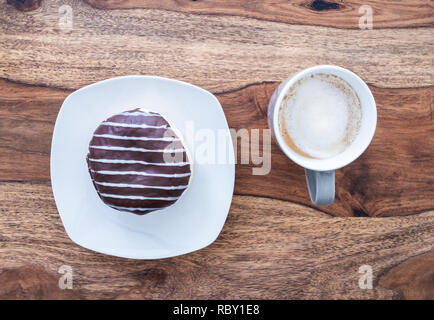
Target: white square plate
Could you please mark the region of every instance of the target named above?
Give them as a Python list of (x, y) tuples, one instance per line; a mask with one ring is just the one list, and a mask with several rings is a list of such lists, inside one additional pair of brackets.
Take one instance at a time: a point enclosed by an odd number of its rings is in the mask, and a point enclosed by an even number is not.
[[(204, 129), (229, 133), (228, 125), (222, 108), (216, 97), (209, 92), (193, 85), (175, 80), (150, 76), (125, 76), (106, 80), (82, 88), (69, 95), (65, 100), (59, 112), (53, 134), (51, 154), (51, 179), (54, 196), (58, 210), (66, 231), (71, 240), (84, 247), (99, 252), (116, 256), (137, 259), (151, 259), (166, 258), (191, 252), (202, 248), (212, 243), (218, 236), (225, 222), (232, 199), (235, 175), (232, 141), (228, 150), (228, 162), (223, 164), (217, 164), (193, 161), (193, 174), (190, 186), (176, 203), (168, 208), (140, 216), (129, 213), (120, 212), (109, 207), (100, 200), (91, 181), (86, 162), (88, 146), (94, 131), (100, 123), (109, 117), (120, 112), (140, 107), (161, 113), (175, 125), (185, 138), (186, 122), (194, 123), (194, 130)], [(185, 141), (189, 150), (193, 150), (193, 143), (190, 139)]]

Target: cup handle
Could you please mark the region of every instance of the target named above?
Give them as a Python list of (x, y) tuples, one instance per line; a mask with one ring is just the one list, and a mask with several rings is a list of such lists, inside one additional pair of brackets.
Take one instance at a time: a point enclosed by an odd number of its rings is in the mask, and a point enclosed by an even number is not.
[(315, 205), (328, 205), (333, 203), (335, 195), (335, 174), (334, 170), (326, 171), (316, 171), (308, 169), (305, 169), (306, 179), (311, 200)]

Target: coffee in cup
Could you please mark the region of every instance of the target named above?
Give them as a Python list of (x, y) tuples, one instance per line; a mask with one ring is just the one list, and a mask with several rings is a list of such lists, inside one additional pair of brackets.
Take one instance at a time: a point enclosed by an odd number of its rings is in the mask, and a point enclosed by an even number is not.
[(362, 116), (361, 105), (356, 93), (348, 83), (336, 75), (321, 73), (314, 73), (299, 79), (286, 93), (279, 110), (279, 125), (281, 134), (287, 146), (300, 155), (308, 158), (321, 159), (331, 158), (341, 153), (351, 145), (358, 133)]

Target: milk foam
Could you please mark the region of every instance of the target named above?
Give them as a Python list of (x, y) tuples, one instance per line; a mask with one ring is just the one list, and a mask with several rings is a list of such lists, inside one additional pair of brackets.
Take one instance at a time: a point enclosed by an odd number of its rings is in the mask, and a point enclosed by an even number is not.
[(288, 93), (281, 108), (281, 130), (285, 139), (285, 133), (287, 133), (286, 141), (291, 140), (288, 145), (295, 144), (297, 151), (303, 155), (321, 159), (332, 157), (342, 152), (352, 143), (356, 136), (360, 125), (361, 113), (360, 103), (354, 91), (344, 80), (332, 75), (318, 74), (299, 80)]

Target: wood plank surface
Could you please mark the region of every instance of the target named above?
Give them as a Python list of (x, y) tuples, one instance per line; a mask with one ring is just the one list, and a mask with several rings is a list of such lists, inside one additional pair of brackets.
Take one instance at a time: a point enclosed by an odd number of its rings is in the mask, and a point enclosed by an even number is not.
[[(0, 299), (85, 299), (256, 298), (283, 299), (434, 299), (433, 255), (434, 251), (434, 104), (434, 14), (432, 1), (415, 0), (400, 2), (378, 1), (233, 1), (229, 4), (223, 1), (59, 0), (40, 2), (42, 6), (25, 13), (0, 0)], [(236, 164), (235, 194), (227, 222), (218, 240), (205, 249), (183, 256), (156, 261), (137, 261), (111, 257), (86, 250), (72, 243), (65, 233), (54, 203), (49, 178), (49, 164), (51, 137), (57, 114), (65, 97), (78, 87), (115, 76), (133, 74), (154, 74), (191, 82), (215, 93), (223, 108), (230, 127), (236, 129), (266, 129), (267, 105), (273, 91), (282, 79), (302, 69), (317, 64), (336, 64), (353, 70), (369, 84), (377, 103), (378, 124), (373, 143), (359, 159), (336, 173), (337, 192), (335, 204), (325, 207), (314, 207), (308, 198), (303, 169), (286, 158), (273, 142), (271, 150), (271, 172), (264, 176), (252, 175), (253, 164)], [(359, 8), (362, 4), (373, 7), (374, 30), (358, 30)], [(74, 276), (74, 290), (60, 290), (58, 268), (63, 265), (71, 265)], [(362, 290), (358, 284), (361, 265), (372, 265), (374, 279), (373, 290)], [(73, 26), (65, 28), (59, 8), (65, 5), (71, 8)], [(238, 145), (238, 160), (242, 150)]]
[(387, 273), (382, 276), (379, 281), (379, 285), (398, 291), (399, 295), (404, 299), (420, 300), (423, 299), (433, 299), (434, 287), (434, 253), (432, 250), (431, 252), (413, 257), (387, 271)]
[(101, 9), (132, 9), (136, 8), (155, 9), (161, 9), (188, 13), (220, 15), (229, 15), (247, 17), (264, 20), (283, 22), (294, 24), (301, 24), (331, 26), (342, 28), (358, 28), (359, 17), (364, 13), (359, 13), (360, 6), (370, 6), (375, 16), (375, 28), (408, 27), (431, 26), (434, 21), (432, 1), (427, 0), (399, 1), (384, 1), (360, 0), (346, 1), (338, 0), (334, 1), (314, 0), (269, 0), (261, 1), (237, 0), (228, 2), (224, 0), (208, 0), (202, 1), (180, 0), (154, 0), (150, 1), (138, 0), (84, 0), (90, 4)]
[[(30, 265), (33, 269), (27, 271), (26, 277), (34, 287), (40, 287), (45, 280), (50, 278), (52, 288), (59, 279), (58, 268), (64, 264), (73, 268), (73, 293), (86, 298), (134, 298), (157, 299), (192, 298), (251, 299), (356, 298), (364, 299), (377, 298), (391, 299), (401, 297), (399, 292), (380, 285), (383, 272), (404, 262), (407, 258), (423, 254), (434, 249), (432, 233), (434, 226), (434, 210), (410, 217), (382, 218), (334, 218), (307, 207), (284, 201), (246, 196), (235, 196), (228, 219), (218, 240), (205, 249), (186, 255), (173, 258), (153, 261), (139, 261), (112, 257), (92, 252), (71, 243), (64, 231), (54, 203), (49, 183), (10, 183), (0, 184), (0, 237), (1, 241), (0, 252), (2, 269), (11, 270)], [(364, 290), (359, 287), (359, 268), (362, 264), (372, 266), (374, 281), (372, 290)], [(14, 292), (23, 293), (23, 289), (8, 282), (8, 286), (0, 286), (0, 296), (10, 296)], [(45, 270), (41, 283), (34, 280), (41, 271)], [(428, 273), (433, 264), (428, 264), (419, 271)], [(419, 273), (409, 273), (407, 282), (417, 277)], [(434, 298), (433, 288), (429, 287), (429, 298)], [(19, 269), (14, 272), (22, 275), (25, 271)], [(35, 294), (32, 290), (28, 295)]]
[[(334, 216), (390, 216), (416, 214), (434, 208), (434, 174), (434, 163), (431, 152), (434, 148), (433, 100), (434, 88), (408, 89), (383, 89), (372, 87), (378, 106), (378, 120), (377, 133), (370, 147), (358, 160), (336, 172), (337, 195), (335, 203), (330, 206), (317, 208)], [(0, 173), (0, 180), (27, 181), (49, 181), (49, 157), (51, 142), (51, 136), (58, 110), (69, 91), (42, 87), (26, 86), (0, 80), (0, 162), (2, 166)], [(242, 195), (252, 195), (291, 201), (311, 206), (307, 191), (303, 169), (288, 159), (280, 150), (273, 141), (271, 153), (271, 172), (266, 175), (252, 175), (253, 164), (241, 164), (241, 148), (250, 148), (239, 139), (237, 157), (235, 193)], [(243, 128), (265, 130), (268, 126), (266, 120), (267, 105), (276, 83), (255, 85), (235, 91), (216, 95), (223, 106), (230, 127), (238, 131)], [(258, 148), (262, 150), (262, 139)], [(418, 141), (425, 141), (422, 146)]]
[[(23, 13), (9, 5), (0, 11), (0, 45), (3, 49), (0, 58), (0, 77), (20, 82), (73, 89), (110, 77), (128, 74), (152, 74), (184, 80), (216, 92), (232, 90), (254, 83), (279, 81), (304, 68), (319, 64), (333, 64), (348, 68), (357, 73), (370, 84), (380, 87), (414, 87), (429, 86), (433, 84), (433, 75), (432, 71), (434, 46), (432, 29), (428, 27), (397, 29), (349, 30), (315, 26), (295, 25), (230, 16), (196, 15), (160, 10), (97, 10), (82, 2), (58, 0), (43, 2), (41, 8), (29, 14)], [(72, 11), (72, 29), (59, 28), (59, 7), (69, 3)]]

